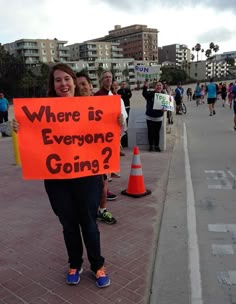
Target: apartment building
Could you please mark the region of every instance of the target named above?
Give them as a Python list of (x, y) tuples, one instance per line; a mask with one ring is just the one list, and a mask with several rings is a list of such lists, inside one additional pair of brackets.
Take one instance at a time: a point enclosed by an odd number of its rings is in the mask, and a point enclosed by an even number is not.
[[(115, 80), (119, 82), (126, 81), (131, 88), (132, 89), (137, 87), (137, 82), (135, 70), (135, 67), (139, 65), (150, 65), (150, 66), (154, 65), (154, 62), (141, 61), (137, 61), (132, 58), (127, 58), (115, 59), (111, 58), (106, 60), (102, 59), (97, 59), (93, 61), (86, 61), (82, 60), (76, 61), (70, 61), (66, 63), (76, 72), (83, 70), (87, 73), (91, 80), (93, 85), (94, 90), (99, 89), (99, 73), (103, 70), (110, 70), (112, 73)], [(160, 64), (159, 67), (160, 70)]]
[(214, 55), (216, 60), (228, 60), (226, 59), (231, 58), (236, 59), (236, 51), (230, 51), (228, 52), (224, 52), (221, 54), (216, 54)]
[(123, 57), (122, 50), (123, 49), (119, 47), (119, 43), (111, 42), (95, 42), (91, 41), (91, 42), (76, 43), (72, 45), (67, 46), (69, 50), (70, 54), (70, 60), (75, 61), (77, 60), (94, 61), (97, 59), (104, 59), (104, 60), (112, 58), (118, 58), (118, 59)]
[(46, 63), (57, 62), (67, 62), (70, 58), (68, 47), (63, 46), (68, 42), (56, 39), (56, 38), (52, 40), (48, 39), (21, 39), (11, 43), (4, 44), (3, 46), (9, 53), (14, 55), (23, 57), (24, 60), (27, 65), (35, 65), (40, 62)]
[(165, 62), (172, 62), (176, 64), (176, 66), (177, 66), (181, 67), (183, 62), (189, 62), (190, 60), (190, 49), (188, 49), (187, 45), (181, 44), (174, 44), (170, 45), (166, 45), (158, 48), (158, 60), (161, 64)]
[(113, 77), (119, 82), (123, 81), (127, 81), (132, 88), (136, 85), (135, 70), (135, 60), (131, 58), (127, 58), (117, 59), (110, 58), (105, 60), (103, 59), (96, 59), (93, 61), (86, 61), (82, 60), (76, 61), (70, 61), (66, 63), (76, 72), (83, 70), (87, 73), (91, 80), (93, 84), (94, 89), (99, 89), (99, 71), (105, 70), (109, 70), (113, 73)]
[(156, 29), (149, 28), (145, 25), (137, 24), (125, 27), (121, 27), (121, 25), (115, 25), (114, 29), (108, 32), (109, 34), (103, 37), (99, 38), (93, 39), (93, 41), (97, 41), (114, 42), (119, 43), (120, 48), (122, 48), (124, 58), (134, 58), (135, 60), (152, 61), (158, 62), (158, 30)]
[(199, 81), (213, 78), (220, 79), (228, 76), (229, 72), (229, 67), (226, 61), (224, 60), (218, 60), (212, 59), (214, 60), (204, 60), (200, 61), (190, 62), (187, 64), (186, 69), (187, 74), (189, 75), (191, 79), (199, 80)]

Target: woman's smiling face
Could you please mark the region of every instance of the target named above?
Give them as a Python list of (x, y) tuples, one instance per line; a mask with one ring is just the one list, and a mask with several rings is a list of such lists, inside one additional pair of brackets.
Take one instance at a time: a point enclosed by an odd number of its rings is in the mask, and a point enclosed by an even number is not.
[(74, 96), (75, 92), (75, 84), (73, 78), (68, 74), (63, 71), (59, 70), (55, 70), (54, 75), (54, 88), (57, 96), (62, 97), (67, 97)]

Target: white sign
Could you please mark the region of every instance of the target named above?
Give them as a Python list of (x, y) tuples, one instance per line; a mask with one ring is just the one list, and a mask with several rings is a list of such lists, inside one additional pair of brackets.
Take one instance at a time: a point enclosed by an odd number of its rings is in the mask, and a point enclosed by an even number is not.
[(160, 110), (172, 111), (173, 113), (174, 109), (174, 101), (173, 96), (167, 95), (168, 94), (155, 93), (153, 109)]
[(151, 80), (159, 80), (160, 76), (160, 65), (153, 66), (137, 65), (136, 64), (135, 69), (136, 79), (140, 81)]

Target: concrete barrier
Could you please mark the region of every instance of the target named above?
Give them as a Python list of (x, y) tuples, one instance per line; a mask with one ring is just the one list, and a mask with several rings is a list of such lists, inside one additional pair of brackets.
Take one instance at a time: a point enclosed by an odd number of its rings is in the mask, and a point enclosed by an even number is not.
[[(146, 119), (145, 114), (145, 109), (144, 107), (142, 108), (131, 108), (129, 116), (128, 135), (128, 146), (129, 148), (133, 148), (136, 146), (138, 146), (140, 150), (145, 150), (147, 151), (149, 149), (148, 136)], [(165, 111), (163, 118), (162, 126), (160, 132), (160, 143), (159, 145), (161, 150), (165, 151), (166, 149), (166, 113)]]

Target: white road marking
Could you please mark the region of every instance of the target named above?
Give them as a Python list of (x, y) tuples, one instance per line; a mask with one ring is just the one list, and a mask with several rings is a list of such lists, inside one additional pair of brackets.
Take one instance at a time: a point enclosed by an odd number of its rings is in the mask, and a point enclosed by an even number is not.
[(229, 232), (233, 234), (234, 236), (236, 233), (236, 224), (208, 224), (208, 231), (213, 232)]
[(196, 222), (196, 216), (195, 203), (191, 173), (188, 150), (187, 141), (187, 135), (186, 126), (184, 122), (184, 143), (185, 165), (186, 182), (187, 206), (187, 217), (188, 239), (188, 245), (189, 265), (190, 275), (191, 297), (191, 304), (203, 304), (202, 293), (202, 287), (200, 270), (199, 253), (199, 248), (197, 235)]
[(236, 271), (228, 271), (224, 272), (217, 272), (217, 278), (219, 282), (219, 283), (229, 285), (236, 285)]
[[(208, 185), (208, 189), (228, 190), (232, 190), (233, 188), (232, 183), (227, 176), (227, 174), (222, 170), (205, 170), (205, 174), (207, 174), (207, 180), (214, 182), (214, 184), (212, 184)], [(231, 177), (233, 176), (229, 173), (233, 173), (229, 171), (228, 171), (229, 175), (231, 175)]]
[(212, 244), (212, 254), (218, 256), (231, 255), (235, 254), (235, 246), (231, 244), (225, 244), (227, 245), (219, 244)]

